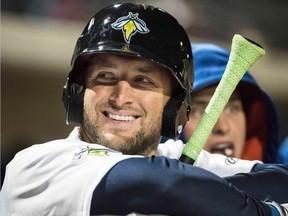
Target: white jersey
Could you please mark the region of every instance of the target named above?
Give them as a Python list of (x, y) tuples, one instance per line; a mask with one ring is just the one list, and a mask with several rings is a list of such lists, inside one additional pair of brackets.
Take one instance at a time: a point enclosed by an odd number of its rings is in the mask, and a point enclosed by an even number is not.
[[(124, 155), (118, 152), (96, 144), (91, 144), (81, 141), (79, 130), (77, 126), (72, 132), (67, 139), (57, 140), (42, 144), (32, 146), (17, 153), (14, 159), (7, 165), (5, 178), (0, 197), (0, 208), (1, 215), (29, 216), (54, 215), (85, 216), (90, 214), (90, 205), (94, 189), (98, 184), (106, 173), (117, 163), (122, 160), (133, 157), (144, 157), (140, 156)], [(248, 172), (256, 162), (242, 161), (232, 164), (225, 163), (227, 157), (219, 155), (213, 155), (203, 151), (195, 163), (195, 165), (209, 169), (217, 174), (222, 176), (234, 174), (237, 168), (237, 172)], [(173, 158), (179, 158), (183, 148), (183, 143), (170, 140), (165, 144), (159, 144), (158, 154)]]
[[(76, 137), (77, 130), (74, 130), (67, 139), (54, 141), (39, 145), (35, 145), (16, 154), (15, 158), (7, 165), (5, 179), (3, 187), (1, 191), (1, 215), (30, 216), (55, 215), (68, 216), (82, 216), (90, 215), (90, 207), (93, 190), (107, 172), (118, 162), (132, 156), (128, 156), (96, 144), (90, 144), (79, 140)], [(142, 156), (133, 156), (137, 158)], [(4, 215), (4, 208), (6, 210)]]
[[(223, 177), (234, 175), (238, 173), (245, 173), (250, 172), (254, 165), (258, 163), (263, 163), (263, 162), (256, 160), (251, 161), (247, 160), (243, 160), (236, 158), (229, 157), (219, 154), (212, 154), (204, 150), (202, 150), (199, 156), (193, 165), (195, 166), (203, 168), (218, 175), (218, 176)], [(169, 139), (165, 143), (159, 144), (158, 149), (158, 153), (157, 151), (158, 156), (165, 156), (170, 158), (179, 159), (182, 153), (184, 146), (185, 146), (181, 140), (173, 141), (175, 140)]]

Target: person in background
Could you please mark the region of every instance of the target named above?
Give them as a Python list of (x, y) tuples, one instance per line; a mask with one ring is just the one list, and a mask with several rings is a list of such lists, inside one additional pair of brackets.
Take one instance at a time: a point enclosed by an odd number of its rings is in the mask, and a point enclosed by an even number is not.
[[(278, 155), (277, 154), (279, 146), (279, 133), (278, 118), (275, 106), (268, 95), (257, 83), (248, 70), (244, 75), (223, 111), (205, 144), (204, 149), (209, 152), (222, 154), (227, 156), (250, 160), (260, 160), (266, 163), (270, 163), (277, 162)], [(188, 140), (195, 129), (200, 118), (212, 96), (218, 83), (219, 83), (224, 72), (229, 58), (229, 51), (218, 45), (210, 43), (192, 43), (192, 50), (194, 58), (194, 80), (191, 97), (192, 103), (189, 119), (184, 128), (184, 132), (181, 138), (184, 143)]]
[[(63, 93), (63, 100), (66, 112), (66, 122), (78, 124), (67, 139), (54, 140), (43, 144), (34, 145), (17, 153), (13, 160), (7, 165), (5, 178), (0, 195), (0, 209), (2, 215), (40, 216), (53, 215), (71, 215), (75, 216), (102, 215), (123, 215), (133, 213), (149, 214), (209, 216), (219, 215), (224, 216), (283, 216), (286, 210), (288, 166), (276, 164), (263, 164), (258, 161), (239, 160), (229, 164), (225, 163), (225, 156), (217, 155), (219, 168), (227, 172), (230, 168), (246, 174), (221, 178), (210, 170), (205, 169), (200, 165), (207, 162), (214, 164), (213, 155), (203, 151), (193, 166), (157, 153), (161, 135), (176, 140), (188, 118), (191, 104), (190, 93), (193, 80), (193, 59), (189, 37), (175, 18), (161, 9), (142, 4), (123, 3), (109, 6), (103, 9), (90, 19), (77, 41), (72, 59), (72, 66)], [(270, 200), (265, 199), (269, 194)]]

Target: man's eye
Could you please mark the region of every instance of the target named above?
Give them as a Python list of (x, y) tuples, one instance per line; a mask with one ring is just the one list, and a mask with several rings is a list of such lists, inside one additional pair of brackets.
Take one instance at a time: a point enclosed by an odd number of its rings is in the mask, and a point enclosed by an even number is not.
[(136, 77), (134, 80), (135, 83), (139, 85), (150, 86), (154, 86), (154, 82), (149, 78), (145, 77), (140, 76), (142, 77)]
[(101, 72), (99, 73), (98, 73), (94, 80), (95, 85), (96, 84), (103, 85), (114, 85), (118, 80), (116, 76), (112, 73), (108, 72)]
[(231, 113), (239, 112), (240, 111), (240, 107), (233, 105), (231, 105), (227, 107), (227, 110)]
[(202, 116), (203, 115), (205, 111), (205, 107), (203, 106), (193, 106), (191, 107), (190, 116), (193, 116), (194, 118), (198, 118)]
[(225, 106), (225, 110), (226, 110), (230, 113), (235, 113), (242, 112), (243, 110), (241, 103), (242, 102), (234, 101), (236, 102), (232, 102), (228, 103), (226, 107)]
[(87, 84), (88, 87), (92, 87), (96, 85), (110, 85), (115, 83), (116, 81), (117, 83), (117, 78), (113, 73), (107, 72), (100, 72), (100, 73), (92, 75), (93, 76), (88, 77)]
[(116, 78), (114, 74), (107, 72), (102, 72), (98, 74), (96, 78), (97, 81), (102, 81), (100, 80), (105, 81), (109, 81), (114, 80), (112, 81), (116, 80)]

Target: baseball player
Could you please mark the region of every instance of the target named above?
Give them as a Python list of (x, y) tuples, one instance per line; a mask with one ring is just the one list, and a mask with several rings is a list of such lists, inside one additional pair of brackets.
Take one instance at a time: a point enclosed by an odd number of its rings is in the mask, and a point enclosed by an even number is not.
[[(287, 188), (288, 167), (283, 165), (266, 165), (253, 161), (230, 162), (221, 170), (229, 170), (229, 165), (239, 167), (238, 172), (246, 172), (247, 175), (237, 175), (223, 178), (203, 168), (182, 163), (175, 159), (160, 155), (165, 152), (157, 149), (161, 135), (177, 140), (188, 118), (191, 104), (190, 89), (193, 79), (193, 60), (189, 38), (183, 29), (173, 17), (161, 9), (142, 4), (123, 3), (113, 5), (103, 9), (90, 19), (77, 42), (72, 59), (72, 66), (62, 95), (67, 115), (66, 122), (79, 124), (66, 139), (56, 140), (46, 143), (32, 146), (18, 153), (7, 166), (5, 179), (1, 191), (1, 214), (6, 215), (74, 215), (101, 215), (106, 214), (123, 215), (135, 212), (143, 214), (184, 215), (285, 215), (284, 192)], [(259, 190), (264, 194), (271, 195), (271, 191), (267, 188), (276, 185), (279, 189), (277, 195), (272, 194), (272, 200), (262, 200), (250, 194), (254, 191), (240, 189), (250, 177), (262, 179)], [(218, 161), (220, 167), (225, 164), (226, 157), (216, 158), (203, 151), (195, 165), (209, 169), (209, 162)], [(237, 188), (232, 184), (239, 181), (244, 183)], [(179, 145), (175, 142), (175, 149)], [(232, 168), (228, 172), (234, 173)]]

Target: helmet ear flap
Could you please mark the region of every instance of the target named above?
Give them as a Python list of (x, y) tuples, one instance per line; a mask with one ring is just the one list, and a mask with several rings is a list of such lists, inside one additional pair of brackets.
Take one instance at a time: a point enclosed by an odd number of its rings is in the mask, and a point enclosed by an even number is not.
[(66, 113), (66, 124), (76, 123), (77, 124), (81, 124), (83, 120), (83, 106), (84, 92), (84, 88), (83, 86), (76, 83), (72, 83), (70, 86), (68, 80), (67, 82), (63, 89), (62, 101), (63, 101)]
[(172, 97), (171, 97), (164, 108), (163, 114), (162, 121), (161, 135), (176, 140), (178, 139), (186, 123), (189, 116), (190, 106), (186, 106), (183, 101), (185, 96), (185, 94), (179, 94)]
[(161, 135), (167, 138), (171, 138), (175, 140), (179, 139), (180, 136), (186, 123), (189, 119), (189, 117), (191, 106), (191, 89), (194, 78), (193, 62), (186, 61), (188, 60), (183, 60), (184, 70), (183, 69), (184, 79), (184, 83), (185, 89), (180, 88), (180, 90), (175, 90), (172, 94), (170, 99), (165, 106), (163, 112), (162, 122)]

